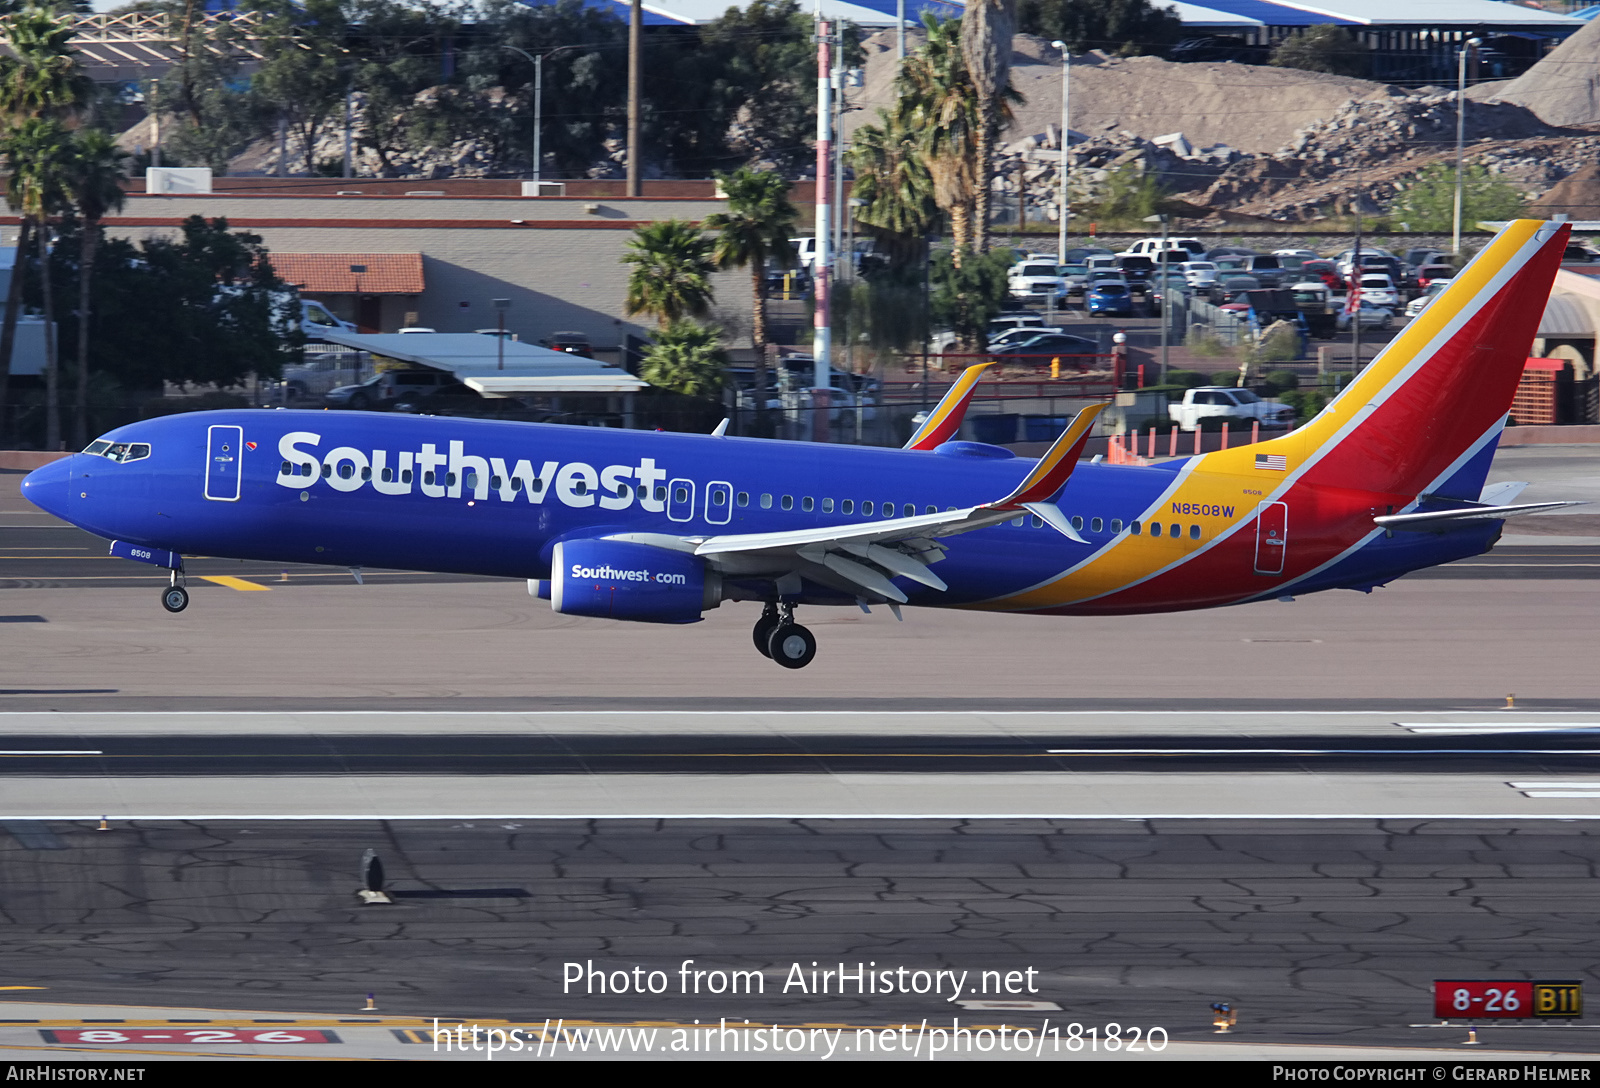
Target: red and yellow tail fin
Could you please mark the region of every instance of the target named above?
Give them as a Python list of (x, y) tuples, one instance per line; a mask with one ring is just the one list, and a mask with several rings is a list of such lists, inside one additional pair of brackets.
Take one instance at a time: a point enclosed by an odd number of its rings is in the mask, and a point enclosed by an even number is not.
[(1392, 340), (1319, 415), (1285, 437), (1204, 456), (1203, 470), (1253, 476), (1263, 455), (1282, 455), (1268, 474), (1282, 480), (1286, 472), (1304, 483), (1412, 496), (1447, 484), (1476, 498), (1550, 294), (1570, 230), (1566, 223), (1519, 219), (1504, 227), (1433, 302)]
[(954, 437), (959, 430), (979, 380), (986, 369), (993, 366), (993, 361), (967, 367), (903, 448), (907, 450), (931, 450)]

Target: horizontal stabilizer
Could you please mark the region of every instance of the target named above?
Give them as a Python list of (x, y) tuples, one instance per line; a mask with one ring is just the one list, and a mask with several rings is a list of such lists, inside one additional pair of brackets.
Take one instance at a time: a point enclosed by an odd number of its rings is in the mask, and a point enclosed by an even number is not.
[(1553, 502), (1505, 506), (1472, 506), (1449, 510), (1377, 516), (1372, 520), (1379, 526), (1388, 529), (1444, 529), (1453, 524), (1489, 520), (1498, 520), (1576, 505), (1587, 505), (1585, 501), (1557, 501)]
[(1528, 482), (1507, 481), (1485, 485), (1477, 501), (1487, 505), (1500, 505), (1512, 503), (1528, 485)]

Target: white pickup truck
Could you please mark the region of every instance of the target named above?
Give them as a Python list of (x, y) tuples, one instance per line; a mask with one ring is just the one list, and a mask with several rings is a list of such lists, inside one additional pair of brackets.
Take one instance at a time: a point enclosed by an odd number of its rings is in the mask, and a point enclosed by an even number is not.
[(1280, 427), (1287, 428), (1293, 425), (1295, 413), (1289, 405), (1263, 399), (1247, 389), (1220, 386), (1194, 388), (1186, 391), (1182, 402), (1168, 406), (1169, 418), (1187, 433), (1201, 427), (1206, 419), (1227, 420), (1231, 425), (1259, 421), (1263, 428)]

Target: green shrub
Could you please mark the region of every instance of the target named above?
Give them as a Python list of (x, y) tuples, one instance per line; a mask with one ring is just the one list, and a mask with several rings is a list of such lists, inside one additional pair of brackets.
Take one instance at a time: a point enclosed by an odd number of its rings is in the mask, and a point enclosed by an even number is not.
[(1298, 376), (1293, 372), (1285, 370), (1276, 370), (1268, 373), (1264, 376), (1259, 386), (1262, 395), (1270, 397), (1298, 389)]
[(1210, 377), (1210, 384), (1224, 386), (1236, 386), (1240, 375), (1237, 370), (1225, 370), (1221, 371), (1213, 372)]
[(1187, 370), (1170, 370), (1166, 376), (1167, 384), (1182, 390), (1198, 387), (1208, 384), (1208, 378), (1202, 372)]

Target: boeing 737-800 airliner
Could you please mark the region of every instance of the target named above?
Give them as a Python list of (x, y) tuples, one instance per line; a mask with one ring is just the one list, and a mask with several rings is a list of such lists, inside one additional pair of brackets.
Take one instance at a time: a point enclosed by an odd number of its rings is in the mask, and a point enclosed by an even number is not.
[(1078, 463), (1099, 407), (1082, 411), (1042, 460), (1021, 460), (1003, 448), (950, 440), (978, 371), (968, 374), (904, 450), (436, 417), (273, 410), (209, 412), (164, 417), (123, 427), (24, 479), (24, 494), (38, 506), (111, 541), (111, 553), (171, 569), (163, 603), (173, 613), (184, 609), (183, 554), (522, 577), (561, 614), (686, 624), (727, 600), (763, 603), (753, 636), (759, 651), (791, 669), (811, 662), (816, 641), (793, 617), (797, 605), (913, 605), (1061, 615), (1158, 612), (1226, 605), (1334, 588), (1370, 589), (1411, 571), (1485, 552), (1497, 540), (1504, 517), (1562, 504), (1506, 505), (1517, 485), (1489, 495), (1484, 482), (1570, 231), (1565, 224), (1523, 220), (1510, 224), (1317, 416), (1282, 438), (1144, 467)]

